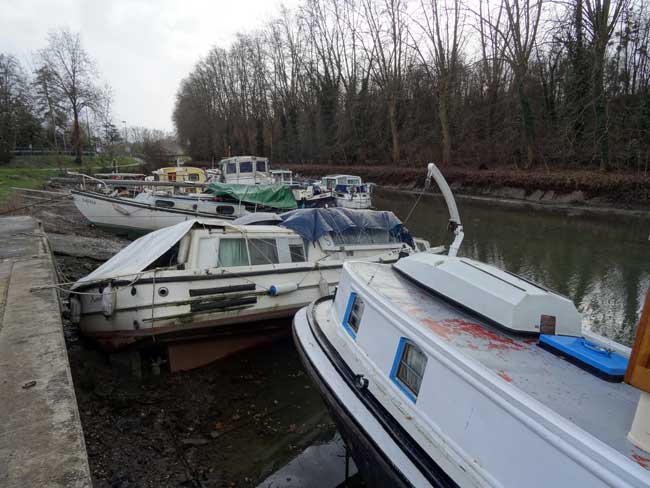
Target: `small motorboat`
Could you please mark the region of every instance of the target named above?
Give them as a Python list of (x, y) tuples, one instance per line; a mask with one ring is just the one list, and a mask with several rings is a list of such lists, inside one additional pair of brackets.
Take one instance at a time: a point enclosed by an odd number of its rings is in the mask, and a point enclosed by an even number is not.
[(371, 195), (368, 185), (364, 184), (359, 176), (349, 175), (330, 175), (322, 178), (320, 185), (322, 189), (332, 192), (335, 202), (338, 207), (358, 209), (368, 209), (372, 207)]
[[(279, 215), (271, 213), (252, 214), (242, 217), (245, 223), (210, 220), (189, 220), (151, 233), (138, 239), (72, 287), (71, 305), (73, 320), (79, 323), (82, 332), (112, 350), (145, 339), (160, 341), (184, 335), (232, 332), (263, 320), (291, 316), (299, 309), (320, 296), (328, 296), (338, 283), (343, 262), (352, 259), (391, 263), (422, 248), (422, 240), (416, 245), (398, 218), (390, 212), (332, 209), (299, 209)], [(438, 251), (427, 246), (427, 253)]]
[(646, 487), (650, 485), (650, 293), (633, 350), (603, 337), (583, 331), (579, 312), (571, 301), (543, 286), (484, 263), (456, 256), (464, 233), (450, 189), (434, 165), (428, 173), (436, 179), (449, 206), (455, 239), (447, 255), (413, 254), (392, 264), (356, 260), (345, 262), (340, 283), (333, 296), (320, 298), (296, 314), (293, 327), (295, 343), (306, 369), (321, 392), (351, 450), (352, 456), (369, 486), (603, 487), (607, 486)]

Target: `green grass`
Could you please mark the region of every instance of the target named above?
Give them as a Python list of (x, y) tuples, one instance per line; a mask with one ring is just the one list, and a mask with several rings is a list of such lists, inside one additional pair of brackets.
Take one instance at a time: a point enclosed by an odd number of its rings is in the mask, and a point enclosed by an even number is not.
[[(46, 156), (17, 156), (8, 164), (0, 166), (0, 207), (9, 205), (14, 193), (11, 187), (34, 189), (41, 189), (51, 177), (63, 176), (63, 169), (78, 171), (82, 168), (75, 163), (73, 156), (50, 155)], [(123, 156), (112, 157), (105, 156), (83, 157), (83, 168), (85, 172), (110, 172), (114, 159), (120, 165), (138, 164), (137, 160), (131, 157)], [(137, 172), (141, 170), (138, 166), (129, 166), (119, 170), (126, 172)]]

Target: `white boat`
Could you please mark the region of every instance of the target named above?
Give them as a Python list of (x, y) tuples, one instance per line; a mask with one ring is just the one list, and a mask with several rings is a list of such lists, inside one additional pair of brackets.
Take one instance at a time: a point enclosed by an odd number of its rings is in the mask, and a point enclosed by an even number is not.
[(223, 159), (218, 163), (221, 182), (229, 184), (269, 184), (274, 183), (269, 169), (269, 162), (267, 158), (252, 156), (236, 156)]
[[(630, 349), (605, 338), (581, 331), (581, 317), (571, 301), (545, 288), (487, 264), (455, 256), (464, 234), (451, 192), (437, 170), (432, 169), (449, 204), (456, 236), (447, 257), (425, 253), (412, 255), (392, 265), (355, 261), (346, 261), (340, 283), (333, 297), (324, 297), (298, 312), (294, 319), (294, 338), (304, 365), (321, 392), (351, 450), (353, 458), (369, 486), (609, 487), (640, 487), (650, 486), (650, 378), (647, 361), (650, 354), (650, 324), (645, 328), (630, 357)], [(645, 313), (650, 315), (650, 298)]]
[[(395, 262), (398, 258), (416, 252), (413, 243), (400, 222), (391, 212), (355, 211), (344, 209), (303, 209), (281, 214), (281, 225), (246, 225), (210, 220), (191, 220), (154, 232), (135, 241), (92, 273), (78, 281), (73, 288), (74, 313), (83, 333), (112, 350), (145, 338), (156, 340), (208, 330), (217, 333), (235, 328), (244, 331), (252, 322), (290, 316), (317, 297), (329, 294), (338, 283), (343, 262), (350, 259), (365, 259), (372, 262)], [(278, 218), (274, 213), (244, 216), (249, 223), (256, 217), (264, 223)]]
[(364, 185), (360, 177), (352, 175), (330, 175), (322, 178), (320, 185), (322, 189), (332, 192), (337, 206), (339, 207), (357, 209), (367, 209), (372, 207), (371, 196), (367, 185)]
[(115, 196), (98, 192), (82, 190), (70, 190), (75, 205), (81, 214), (94, 225), (117, 232), (123, 232), (131, 234), (143, 234), (185, 221), (198, 218), (210, 218), (233, 219), (248, 213), (244, 205), (230, 202), (219, 202), (195, 197), (144, 192), (133, 198)]

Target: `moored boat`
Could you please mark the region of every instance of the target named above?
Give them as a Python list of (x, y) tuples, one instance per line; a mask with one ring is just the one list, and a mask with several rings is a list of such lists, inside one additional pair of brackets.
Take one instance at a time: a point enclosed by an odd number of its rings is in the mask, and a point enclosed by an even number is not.
[[(640, 332), (632, 354), (627, 347), (582, 330), (580, 315), (570, 300), (542, 286), (489, 265), (455, 255), (464, 234), (450, 190), (438, 172), (433, 172), (450, 206), (451, 224), (456, 236), (448, 255), (414, 254), (391, 264), (347, 261), (335, 296), (320, 298), (294, 317), (294, 338), (305, 367), (320, 390), (350, 448), (356, 464), (370, 486), (650, 486), (650, 449), (647, 359), (650, 352), (650, 327)], [(641, 364), (636, 373), (630, 374), (632, 365)], [(650, 299), (644, 321), (650, 314)]]
[(335, 200), (337, 206), (346, 208), (361, 209), (367, 209), (372, 207), (371, 197), (368, 185), (364, 184), (359, 176), (349, 175), (330, 175), (322, 178), (320, 185), (323, 189), (331, 192)]
[[(267, 319), (291, 316), (297, 310), (317, 297), (329, 294), (338, 282), (343, 262), (353, 258), (379, 262), (393, 262), (401, 257), (415, 252), (414, 243), (399, 220), (390, 212), (354, 211), (343, 209), (303, 209), (281, 214), (281, 225), (245, 225), (213, 220), (192, 220), (152, 233), (137, 240), (92, 273), (76, 283), (73, 288), (74, 316), (84, 334), (113, 349), (144, 339), (173, 337), (209, 329), (213, 332)], [(274, 221), (274, 214), (259, 214), (263, 222)]]

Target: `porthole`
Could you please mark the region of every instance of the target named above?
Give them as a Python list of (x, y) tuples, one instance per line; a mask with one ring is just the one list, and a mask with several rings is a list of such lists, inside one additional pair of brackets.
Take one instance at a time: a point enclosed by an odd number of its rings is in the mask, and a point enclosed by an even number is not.
[(132, 287), (130, 291), (131, 296), (135, 296), (137, 292), (136, 287)]
[(166, 287), (162, 287), (158, 289), (158, 292), (159, 296), (164, 297), (166, 297), (169, 293), (168, 289)]
[(139, 330), (140, 326), (139, 322), (136, 320), (133, 321), (133, 326), (135, 330)]

